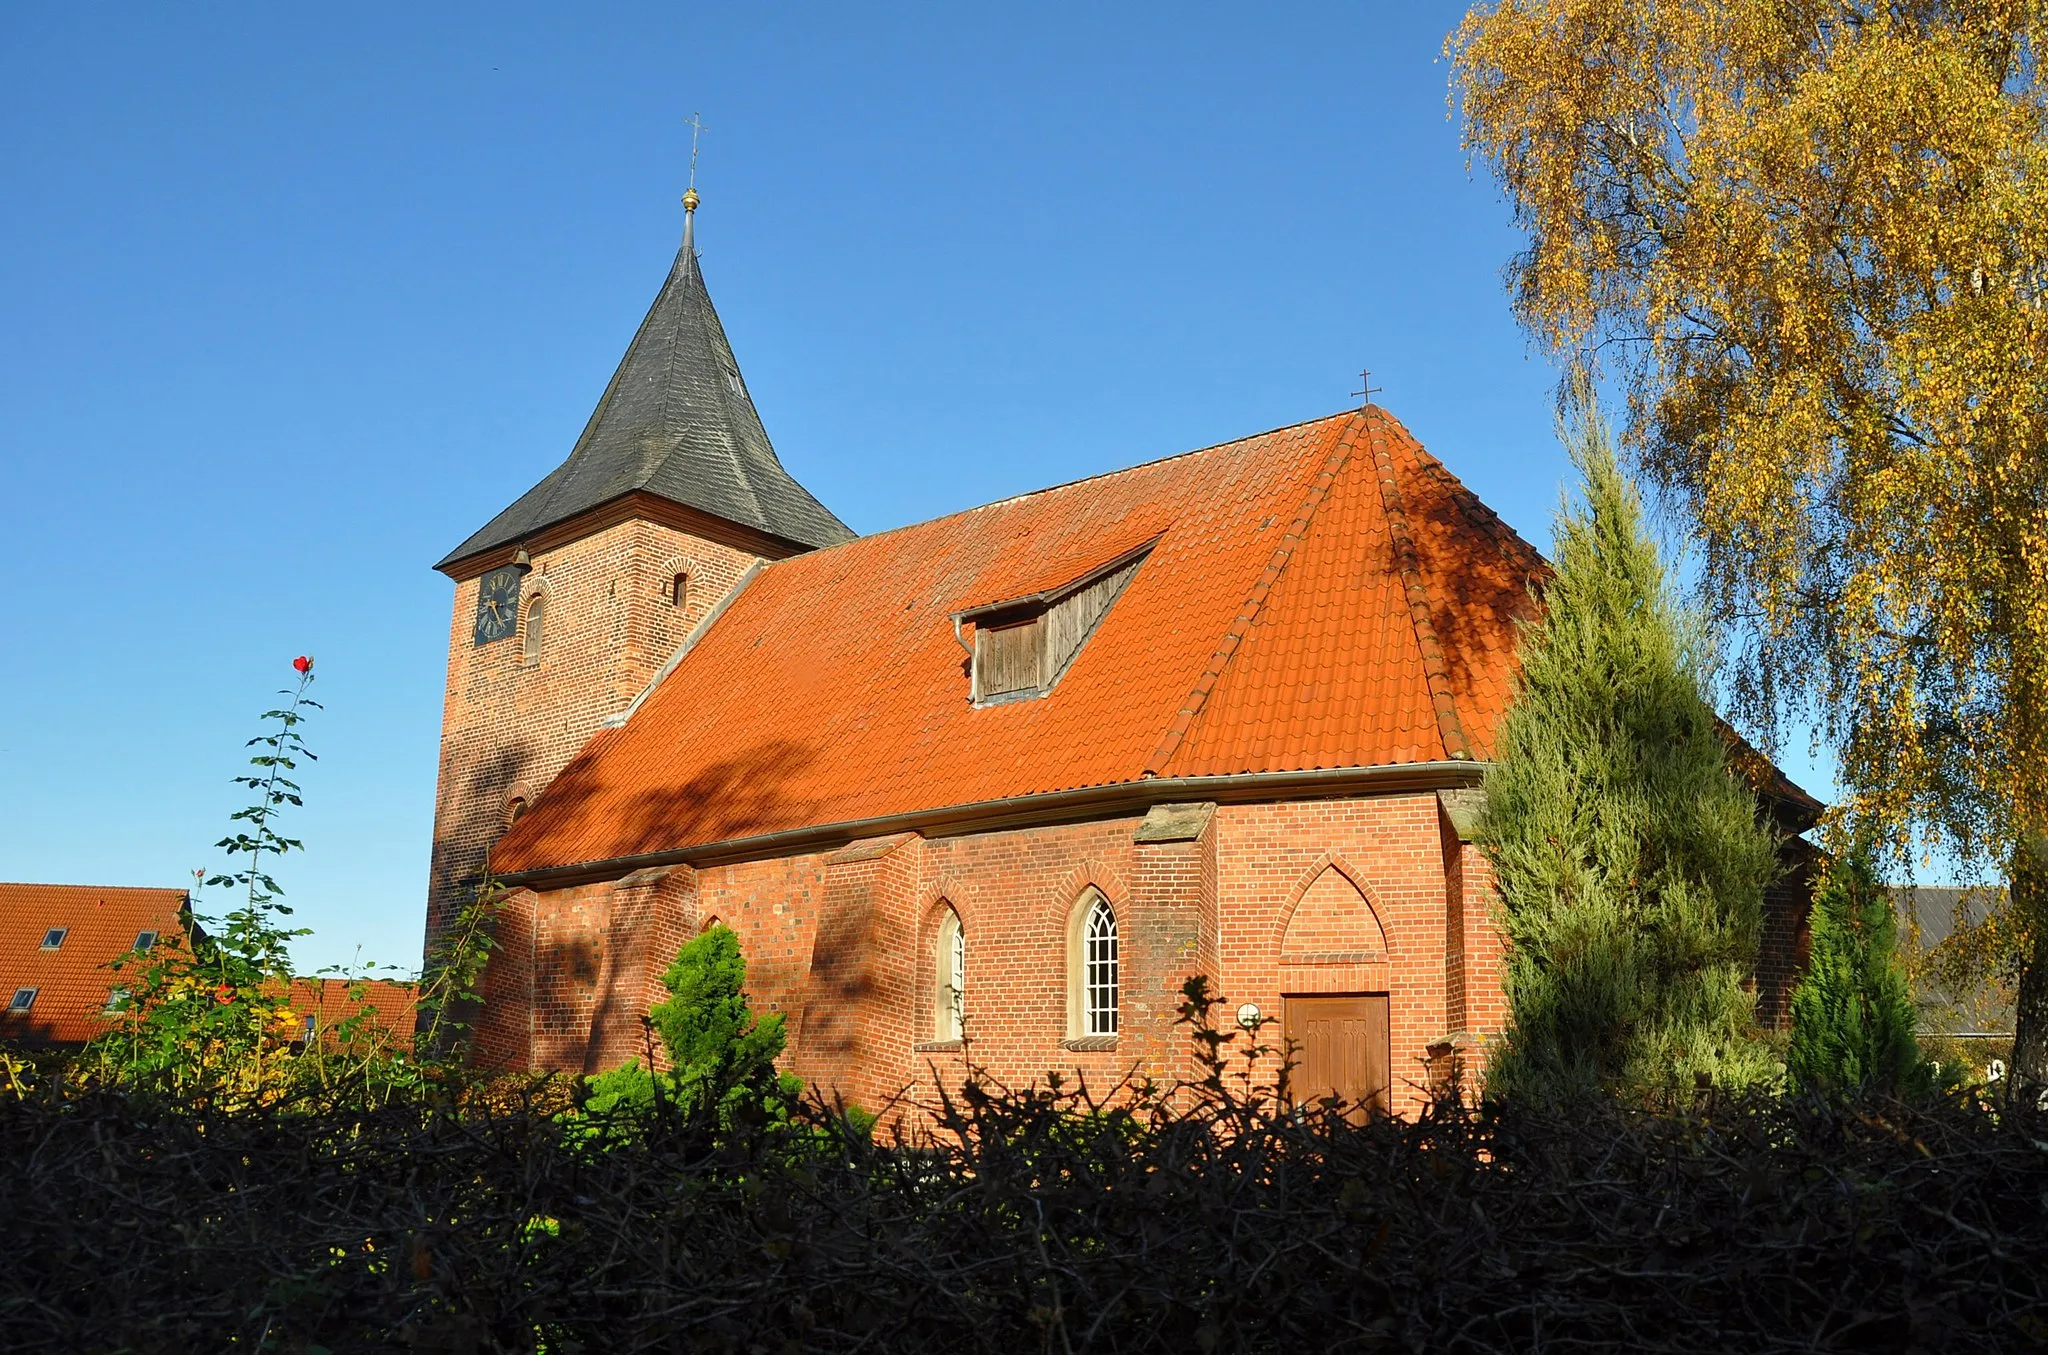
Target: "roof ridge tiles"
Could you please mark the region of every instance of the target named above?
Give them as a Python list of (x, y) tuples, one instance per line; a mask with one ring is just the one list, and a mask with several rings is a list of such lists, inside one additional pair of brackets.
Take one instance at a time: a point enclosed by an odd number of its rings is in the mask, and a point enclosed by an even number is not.
[(1467, 522), (1492, 540), (1504, 554), (1522, 556), (1520, 563), (1536, 565), (1547, 573), (1550, 564), (1542, 552), (1512, 527), (1393, 416), (1386, 415), (1388, 424), (1403, 435), (1410, 445), (1420, 467), (1447, 488)]
[(1284, 575), (1297, 547), (1306, 536), (1315, 515), (1355, 449), (1358, 430), (1354, 413), (1307, 491), (1294, 518), (1211, 657), (1139, 774), (1147, 778), (1161, 776), (1181, 745), (1280, 578)]
[(1423, 663), (1424, 673), (1446, 757), (1470, 761), (1472, 754), (1452, 696), (1448, 666), (1433, 622), (1430, 598), (1390, 452), (1386, 449), (1382, 421), (1368, 416), (1369, 438), (1376, 464), (1378, 484), (1409, 611)]
[(16, 888), (46, 890), (72, 890), (82, 892), (137, 892), (183, 894), (189, 891), (183, 886), (121, 885), (94, 885), (67, 883), (52, 883), (28, 881), (0, 881), (0, 889)]
[(876, 530), (782, 560), (766, 562), (769, 568), (798, 559), (824, 555), (858, 543), (870, 542), (896, 534), (931, 527), (961, 518), (1086, 485), (1154, 469), (1182, 460), (1230, 450), (1246, 443), (1345, 418), (1355, 414), (1355, 410), (1319, 416), (1228, 439), (1194, 449), (1080, 477), (891, 527)]

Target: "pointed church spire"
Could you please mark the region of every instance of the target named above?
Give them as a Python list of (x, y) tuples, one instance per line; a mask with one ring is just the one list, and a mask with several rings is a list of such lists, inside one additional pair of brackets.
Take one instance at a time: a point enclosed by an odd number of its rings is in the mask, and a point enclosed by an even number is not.
[(693, 186), (684, 194), (684, 239), (661, 291), (644, 319), (567, 461), (444, 558), (437, 568), (516, 542), (631, 492), (646, 492), (801, 546), (822, 547), (850, 539), (855, 534), (787, 473), (766, 435), (703, 282), (694, 249), (693, 222), (699, 198)]

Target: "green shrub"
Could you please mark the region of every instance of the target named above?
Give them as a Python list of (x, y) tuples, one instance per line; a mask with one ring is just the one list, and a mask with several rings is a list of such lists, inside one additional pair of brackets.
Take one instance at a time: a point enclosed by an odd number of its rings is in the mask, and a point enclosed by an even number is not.
[(1567, 1109), (1440, 1102), (1416, 1118), (1368, 1121), (1238, 1097), (1235, 1074), (1139, 1105), (1040, 1086), (1012, 1091), (982, 1083), (927, 1111), (928, 1129), (855, 1140), (811, 1101), (795, 1109), (800, 1155), (783, 1128), (711, 1142), (662, 1122), (597, 1152), (542, 1094), (463, 1109), (424, 1103), (186, 1110), (123, 1095), (0, 1097), (0, 1207), (10, 1250), (0, 1273), (0, 1350), (30, 1352), (346, 1352), (350, 1355), (685, 1352), (707, 1355), (1022, 1355), (1026, 1352), (1445, 1352), (1935, 1351), (1957, 1355), (2040, 1349), (2048, 1327), (2048, 1159), (2034, 1131), (1974, 1099), (1858, 1107), (1812, 1098), (1724, 1095), (1672, 1114), (1605, 1103)]
[(781, 1014), (754, 1015), (744, 992), (746, 965), (735, 934), (723, 925), (712, 927), (684, 945), (662, 980), (672, 996), (652, 1008), (647, 1017), (668, 1053), (670, 1068), (652, 1071), (637, 1060), (590, 1079), (582, 1109), (586, 1115), (631, 1125), (643, 1116), (666, 1113), (729, 1131), (762, 1122), (786, 1120), (803, 1087), (796, 1077), (776, 1073), (774, 1062), (786, 1045), (785, 1021)]

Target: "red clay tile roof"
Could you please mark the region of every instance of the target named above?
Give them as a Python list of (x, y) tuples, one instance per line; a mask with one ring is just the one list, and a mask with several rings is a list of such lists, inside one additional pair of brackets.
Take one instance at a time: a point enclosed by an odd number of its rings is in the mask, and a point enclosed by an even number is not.
[(379, 980), (364, 982), (360, 998), (353, 994), (351, 981), (343, 978), (294, 978), (289, 999), (290, 1007), (301, 1016), (312, 1015), (324, 1037), (332, 1042), (341, 1024), (369, 1008), (366, 1024), (402, 1041), (410, 1041), (416, 1024), (415, 990), (412, 984)]
[[(126, 986), (109, 964), (133, 948), (140, 932), (150, 931), (165, 939), (182, 933), (187, 892), (177, 889), (0, 883), (0, 1008), (7, 1007), (18, 990), (31, 987), (37, 992), (27, 1013), (0, 1011), (0, 1041), (21, 1045), (78, 1044), (90, 1040), (113, 1024), (105, 1010), (113, 989)], [(299, 978), (292, 982), (290, 1005), (301, 1014), (317, 1014), (321, 1029), (330, 1030), (368, 1004), (376, 1013), (375, 1023), (403, 1040), (410, 1038), (414, 1024), (412, 986), (384, 981), (369, 982), (362, 1001), (350, 1000), (346, 979)], [(61, 946), (49, 951), (41, 946), (48, 932), (58, 927), (66, 930)]]
[[(8, 1004), (19, 989), (37, 989), (30, 1011), (0, 1013), (0, 1041), (28, 1044), (82, 1043), (106, 1028), (104, 1012), (111, 991), (121, 980), (107, 966), (132, 949), (140, 932), (178, 933), (187, 892), (177, 889), (0, 883), (0, 1005)], [(53, 927), (68, 931), (57, 950), (43, 950), (42, 941)]]
[[(622, 726), (599, 733), (493, 852), (494, 869), (509, 873), (685, 848), (787, 830), (1156, 777), (1363, 767), (1485, 756), (1511, 681), (1515, 628), (1542, 557), (1490, 514), (1386, 412), (1368, 407), (868, 537), (767, 565)], [(975, 708), (951, 614), (1058, 586), (1150, 540), (1156, 544), (1054, 689), (1045, 697)]]

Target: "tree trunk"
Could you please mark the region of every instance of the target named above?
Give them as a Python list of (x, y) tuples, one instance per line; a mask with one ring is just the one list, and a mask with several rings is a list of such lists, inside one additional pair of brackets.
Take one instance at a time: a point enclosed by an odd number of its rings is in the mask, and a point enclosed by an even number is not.
[(2009, 882), (2012, 909), (2024, 925), (2026, 953), (2015, 1000), (2015, 1036), (2008, 1083), (2008, 1104), (2033, 1104), (2048, 1088), (2048, 924), (2048, 869), (2047, 842), (2036, 832), (2015, 854)]

